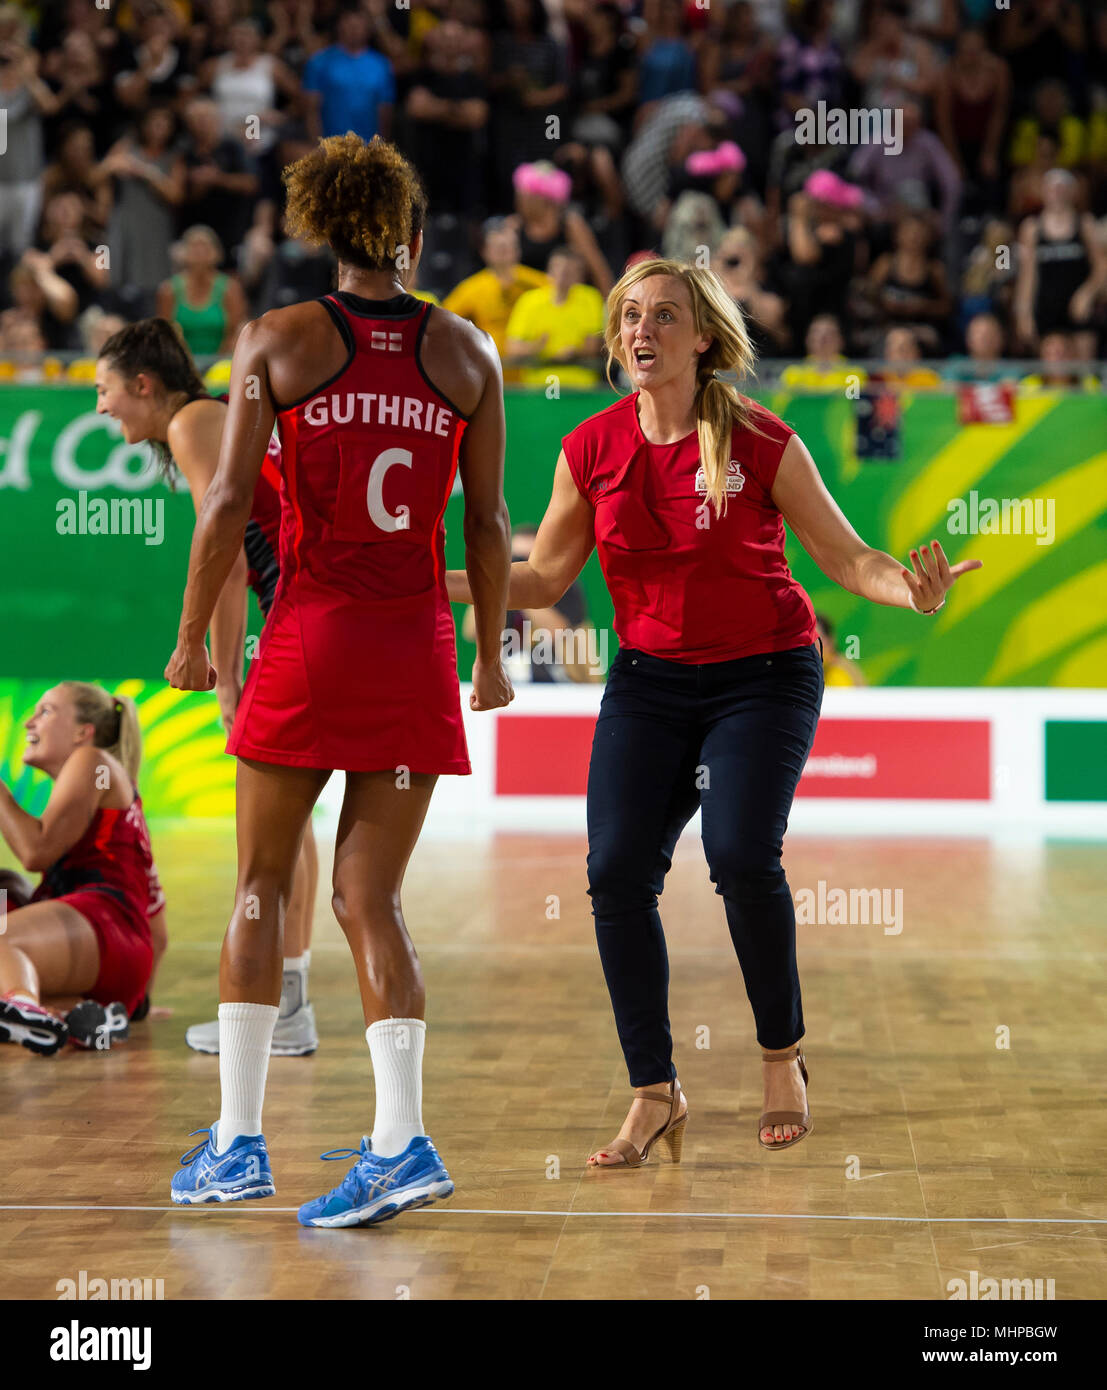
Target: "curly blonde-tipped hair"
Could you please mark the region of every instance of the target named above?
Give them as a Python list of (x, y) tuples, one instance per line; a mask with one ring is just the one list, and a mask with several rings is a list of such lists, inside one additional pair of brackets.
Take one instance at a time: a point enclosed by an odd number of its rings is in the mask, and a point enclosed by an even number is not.
[(410, 247), (417, 233), (423, 229), (428, 200), (418, 173), (395, 146), (375, 135), (368, 144), (353, 132), (322, 139), (310, 153), (286, 168), (282, 177), (287, 189), (286, 224), (292, 234), (313, 244), (328, 246), (340, 261), (369, 270), (394, 268), (400, 247)]
[(609, 293), (604, 341), (608, 355), (607, 378), (612, 387), (611, 364), (613, 358), (628, 372), (622, 352), (620, 331), (624, 300), (633, 286), (652, 276), (665, 275), (679, 279), (688, 288), (697, 335), (711, 335), (712, 341), (699, 358), (696, 370), (695, 401), (700, 456), (707, 486), (707, 498), (713, 505), (717, 517), (726, 510), (726, 484), (734, 424), (757, 434), (763, 433), (753, 422), (752, 403), (729, 382), (721, 379), (716, 373), (733, 371), (740, 379), (753, 374), (755, 356), (742, 313), (715, 272), (665, 257), (638, 262), (624, 274)]

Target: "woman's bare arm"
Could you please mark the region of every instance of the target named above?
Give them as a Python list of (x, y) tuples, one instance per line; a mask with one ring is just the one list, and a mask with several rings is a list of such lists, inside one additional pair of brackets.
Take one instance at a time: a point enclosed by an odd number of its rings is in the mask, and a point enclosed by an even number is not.
[(159, 966), (168, 946), (168, 935), (166, 923), (166, 915), (164, 906), (148, 919), (150, 928), (153, 959), (150, 975), (147, 984), (146, 993), (152, 1000), (155, 980)]
[(462, 438), (459, 469), (464, 495), (464, 533), (466, 561), (466, 583), (475, 605), (477, 660), (483, 663), (500, 662), (501, 635), (506, 617), (506, 593), (510, 554), (510, 521), (503, 492), (506, 439), (501, 368), (493, 343), (487, 340), (487, 377), (482, 395)]
[[(210, 624), (211, 660), (218, 675), (216, 688), (224, 724), (229, 726), (241, 694), (247, 612), (247, 580), (248, 568), (244, 551), (240, 548), (215, 605)], [(174, 459), (186, 478), (198, 517), (207, 490), (215, 476), (227, 414), (226, 406), (215, 400), (198, 400), (184, 407), (174, 416), (168, 431), (168, 443)]]
[(1034, 327), (1033, 309), (1037, 290), (1037, 222), (1035, 217), (1027, 217), (1018, 231), (1019, 253), (1013, 305), (1017, 329), (1021, 337), (1027, 340), (1033, 337)]
[(265, 320), (290, 310), (276, 310), (246, 325), (239, 338), (233, 360), (227, 416), (223, 429), (218, 468), (205, 492), (194, 532), (177, 646), (165, 674), (171, 685), (183, 689), (210, 689), (216, 683), (217, 672), (210, 669), (203, 641), (221, 592), (241, 551), (254, 493), (275, 420), (269, 381), (269, 357), (274, 348), (275, 328)]
[(956, 579), (966, 571), (982, 567), (979, 560), (967, 560), (950, 567), (938, 542), (922, 546), (921, 552), (911, 551), (913, 575), (891, 555), (868, 546), (855, 531), (823, 483), (811, 455), (798, 436), (793, 436), (785, 449), (772, 490), (772, 499), (804, 548), (826, 576), (846, 590), (877, 603), (923, 611), (937, 608)]
[(789, 198), (787, 219), (787, 241), (790, 255), (797, 263), (806, 265), (815, 264), (819, 261), (821, 253), (818, 241), (808, 221), (808, 208), (807, 195), (797, 192)]
[(614, 284), (614, 279), (607, 261), (590, 226), (581, 214), (574, 212), (566, 214), (566, 233), (568, 242), (584, 260), (599, 292), (606, 298)]
[[(506, 605), (510, 610), (554, 608), (583, 567), (594, 546), (593, 510), (577, 489), (562, 450), (557, 463), (551, 499), (540, 526), (529, 559), (512, 563)], [(447, 590), (451, 601), (470, 603), (474, 600), (464, 571), (447, 571)]]
[(1107, 284), (1107, 250), (1099, 235), (1096, 222), (1091, 213), (1084, 213), (1079, 220), (1080, 233), (1089, 259), (1090, 273), (1086, 280), (1076, 293), (1083, 289), (1094, 296), (1099, 294)]
[(224, 302), (226, 325), (219, 351), (221, 356), (232, 354), (240, 330), (247, 317), (248, 306), (244, 291), (236, 275), (230, 275), (228, 280)]
[(74, 750), (61, 768), (41, 817), (33, 817), (20, 807), (6, 785), (0, 782), (0, 832), (24, 868), (30, 872), (44, 872), (76, 844), (87, 829), (102, 800), (108, 779), (100, 773), (106, 762), (103, 750), (86, 744)]
[(155, 308), (158, 316), (171, 321), (175, 321), (175, 294), (171, 281), (166, 280), (159, 285), (156, 293)]

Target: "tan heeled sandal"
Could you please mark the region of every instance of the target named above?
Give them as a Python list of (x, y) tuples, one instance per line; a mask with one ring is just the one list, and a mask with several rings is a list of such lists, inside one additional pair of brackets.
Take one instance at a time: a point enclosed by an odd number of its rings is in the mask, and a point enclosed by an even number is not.
[[(798, 1143), (810, 1133), (812, 1127), (809, 1109), (804, 1112), (779, 1110), (762, 1112), (758, 1127), (758, 1140), (762, 1147), (771, 1150), (784, 1149)], [(769, 1063), (798, 1061), (802, 1078), (805, 1086), (805, 1106), (806, 1108), (806, 1089), (808, 1085), (808, 1075), (801, 1047), (797, 1044), (793, 1049), (787, 1049), (787, 1055), (776, 1057), (766, 1057), (762, 1052), (762, 1060)], [(785, 1124), (796, 1126), (803, 1126), (803, 1132), (788, 1139), (766, 1143), (761, 1137), (762, 1130)]]
[[(647, 1142), (640, 1153), (629, 1140), (617, 1138), (595, 1153), (602, 1155), (612, 1152), (622, 1155), (626, 1167), (637, 1168), (646, 1163), (651, 1149), (658, 1140), (663, 1140), (668, 1148), (671, 1161), (678, 1165), (681, 1160), (684, 1132), (687, 1119), (687, 1109), (680, 1113), (681, 1098), (683, 1094), (678, 1079), (673, 1079), (670, 1096), (645, 1094), (636, 1089), (635, 1094), (637, 1098), (669, 1105), (669, 1114), (665, 1123)], [(590, 1163), (592, 1167), (616, 1167), (622, 1165)]]

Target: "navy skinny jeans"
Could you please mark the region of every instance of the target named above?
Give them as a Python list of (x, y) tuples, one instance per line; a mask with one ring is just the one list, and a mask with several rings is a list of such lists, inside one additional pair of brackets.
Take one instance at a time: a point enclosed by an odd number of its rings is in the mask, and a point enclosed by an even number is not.
[(698, 806), (702, 810), (702, 841), (713, 884), (724, 900), (727, 922), (754, 1015), (758, 1043), (769, 1049), (785, 1048), (801, 1038), (804, 1030), (796, 959), (794, 902), (781, 863), (782, 843), (795, 790), (815, 736), (824, 687), (820, 647), (816, 645), (693, 666), (622, 648), (612, 663), (595, 731), (588, 780), (588, 880), (599, 950), (632, 1087), (668, 1082), (675, 1075), (668, 1012), (668, 957), (657, 903), (676, 842)]

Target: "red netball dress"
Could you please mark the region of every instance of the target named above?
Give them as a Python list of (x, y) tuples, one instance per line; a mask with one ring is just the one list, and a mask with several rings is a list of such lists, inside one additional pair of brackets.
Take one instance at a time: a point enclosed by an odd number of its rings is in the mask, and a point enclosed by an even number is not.
[(104, 1005), (119, 1001), (131, 1015), (145, 996), (153, 962), (149, 921), (166, 903), (154, 864), (140, 796), (137, 791), (128, 809), (98, 809), (80, 840), (49, 868), (31, 897), (31, 902), (50, 900), (68, 903), (90, 923), (99, 943), (100, 971), (88, 996)]
[(346, 365), (302, 400), (278, 407), (281, 486), (280, 579), (227, 745), (231, 754), (270, 763), (350, 771), (397, 770), (427, 773), (469, 773), (470, 767), (461, 714), (453, 619), (445, 588), (443, 513), (453, 485), (461, 439), (468, 420), (423, 374), (418, 349), (432, 305), (406, 294), (379, 302), (340, 292), (321, 298), (347, 348)]
[(614, 605), (614, 625), (621, 645), (669, 660), (703, 664), (813, 644), (816, 639), (814, 613), (808, 596), (792, 577), (785, 556), (783, 519), (770, 494), (785, 446), (794, 432), (768, 410), (751, 402), (752, 422), (762, 433), (734, 426), (726, 487), (727, 510), (718, 518), (707, 494), (696, 431), (667, 446), (649, 443), (640, 430), (636, 392), (586, 420), (562, 440), (567, 463), (579, 492), (593, 505), (597, 552)]

